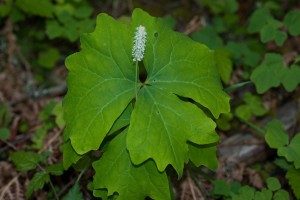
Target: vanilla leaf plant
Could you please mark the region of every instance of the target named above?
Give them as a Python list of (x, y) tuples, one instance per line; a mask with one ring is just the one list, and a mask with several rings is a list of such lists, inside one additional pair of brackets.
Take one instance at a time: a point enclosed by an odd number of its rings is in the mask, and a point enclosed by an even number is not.
[[(103, 156), (93, 163), (95, 174), (93, 182), (93, 195), (104, 198), (133, 199), (143, 199), (147, 197), (154, 199), (171, 199), (166, 167), (173, 167), (180, 177), (183, 172), (184, 164), (191, 160), (197, 166), (204, 165), (210, 168), (216, 168), (215, 144), (219, 141), (215, 129), (216, 125), (212, 118), (218, 118), (221, 113), (229, 112), (229, 97), (222, 89), (220, 78), (215, 65), (213, 51), (204, 45), (198, 43), (183, 35), (172, 30), (160, 19), (152, 17), (140, 9), (135, 9), (130, 24), (116, 20), (106, 14), (99, 14), (95, 31), (81, 36), (81, 51), (71, 55), (65, 60), (69, 73), (67, 78), (68, 90), (63, 102), (66, 125), (63, 137), (64, 168), (67, 168), (78, 161), (81, 157), (93, 150), (99, 150), (103, 152)], [(147, 76), (145, 81), (139, 80), (139, 69), (142, 65), (146, 68)]]

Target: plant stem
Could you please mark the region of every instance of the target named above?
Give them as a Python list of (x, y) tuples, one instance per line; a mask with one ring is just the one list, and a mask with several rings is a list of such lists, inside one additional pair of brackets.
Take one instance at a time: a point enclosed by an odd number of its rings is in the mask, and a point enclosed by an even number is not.
[(237, 89), (238, 88), (242, 87), (253, 82), (249, 81), (247, 81), (245, 82), (238, 83), (236, 84), (223, 89), (225, 92), (226, 92)]
[[(51, 178), (49, 178), (49, 183), (52, 190), (56, 199), (57, 200), (59, 200), (59, 198), (56, 192), (53, 184), (51, 180)], [(44, 168), (38, 163), (36, 163), (38, 167), (39, 168), (41, 168), (39, 169), (45, 173), (49, 173), (47, 172), (46, 172)]]
[(84, 174), (85, 170), (82, 170), (77, 179), (76, 178), (76, 183), (78, 183), (83, 174)]
[(137, 87), (139, 74), (138, 63), (138, 61), (136, 61), (136, 71), (135, 84), (135, 88), (136, 102), (137, 100), (137, 94), (138, 90)]
[(52, 183), (51, 179), (49, 179), (49, 182), (55, 196), (56, 200), (59, 200), (59, 198), (56, 192), (53, 184)]
[(238, 117), (239, 120), (247, 125), (251, 128), (258, 132), (263, 138), (265, 135), (265, 130), (259, 127), (253, 123), (249, 121), (244, 120)]

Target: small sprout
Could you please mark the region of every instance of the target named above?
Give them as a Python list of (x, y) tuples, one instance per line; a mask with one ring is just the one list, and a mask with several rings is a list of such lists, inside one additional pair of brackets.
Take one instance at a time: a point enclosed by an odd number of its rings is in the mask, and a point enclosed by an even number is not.
[(135, 33), (133, 47), (132, 51), (133, 61), (141, 61), (143, 59), (144, 55), (145, 48), (146, 44), (146, 39), (147, 33), (145, 27), (140, 25), (141, 26), (138, 26)]

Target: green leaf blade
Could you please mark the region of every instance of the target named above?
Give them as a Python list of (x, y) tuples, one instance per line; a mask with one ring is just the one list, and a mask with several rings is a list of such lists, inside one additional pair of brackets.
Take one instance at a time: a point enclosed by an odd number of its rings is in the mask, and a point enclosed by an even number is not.
[(216, 64), (222, 80), (223, 81), (228, 84), (230, 80), (231, 75), (233, 66), (233, 64), (230, 58), (230, 54), (228, 50), (220, 48), (217, 48), (214, 53)]
[(11, 156), (11, 158), (13, 162), (16, 166), (18, 171), (26, 171), (34, 169), (37, 166), (40, 156), (39, 154), (31, 152), (26, 152), (23, 151), (19, 152), (14, 152)]
[(300, 134), (297, 134), (291, 141), (291, 143), (286, 147), (282, 147), (279, 149), (278, 150), (278, 155), (280, 156), (284, 156), (288, 161), (293, 162), (296, 169), (299, 169), (300, 167)]
[(10, 135), (10, 130), (7, 128), (1, 128), (0, 126), (0, 138), (1, 140), (5, 140), (9, 139)]
[(286, 177), (288, 180), (289, 184), (291, 187), (293, 191), (293, 192), (298, 200), (300, 197), (300, 189), (299, 191), (300, 185), (300, 169), (290, 168), (292, 169), (289, 169), (286, 175)]
[(83, 199), (83, 194), (81, 193), (79, 184), (76, 182), (74, 185), (69, 191), (66, 196), (63, 197), (63, 200), (83, 200), (84, 198)]
[(265, 59), (262, 64), (257, 67), (253, 72), (251, 76), (251, 81), (253, 81), (254, 82), (258, 93), (263, 93), (272, 87), (277, 87), (280, 85), (283, 74), (284, 74), (283, 59), (281, 55), (273, 53), (267, 53)]
[(273, 120), (267, 124), (267, 131), (265, 135), (265, 139), (268, 145), (272, 148), (278, 149), (279, 148), (284, 146), (288, 144), (289, 140), (288, 136), (284, 129), (283, 125), (277, 120)]
[(168, 179), (165, 172), (160, 173), (157, 169), (154, 162), (150, 160), (138, 166), (133, 165), (130, 160), (129, 155), (126, 148), (126, 142), (127, 130), (125, 130), (113, 139), (113, 140), (109, 145), (107, 150), (103, 156), (100, 160), (93, 163), (93, 168), (95, 169), (96, 173), (94, 177), (94, 189), (102, 189), (107, 188), (108, 190), (107, 196), (110, 196), (117, 192), (119, 196), (118, 199), (143, 199), (148, 196), (153, 199), (170, 199), (170, 195)]
[(69, 135), (73, 147), (77, 153), (82, 154), (92, 150), (98, 149), (101, 143), (115, 121), (135, 96), (134, 69), (130, 54), (131, 39), (127, 26), (119, 22), (104, 14), (100, 14), (97, 20), (98, 28), (93, 33), (85, 35), (81, 38), (82, 48), (81, 52), (73, 54), (67, 58), (66, 63), (69, 72), (68, 81), (68, 92), (64, 100), (63, 105), (65, 110), (66, 130), (66, 138)]
[(29, 14), (41, 16), (41, 17), (52, 18), (53, 16), (54, 7), (51, 1), (49, 0), (17, 0), (15, 3), (17, 7)]
[(58, 164), (54, 164), (46, 167), (45, 171), (50, 174), (58, 176), (62, 175), (64, 170), (63, 165), (62, 163), (56, 163)]
[(218, 137), (214, 130), (216, 126), (214, 122), (209, 118), (198, 108), (194, 105), (188, 102), (182, 102), (179, 98), (165, 90), (162, 90), (153, 86), (149, 86), (141, 90), (135, 108), (132, 113), (131, 122), (127, 139), (127, 146), (132, 160), (135, 164), (139, 164), (152, 157), (155, 161), (160, 172), (164, 170), (169, 163), (175, 168), (179, 175), (182, 173), (184, 163), (188, 156), (188, 149), (187, 140), (199, 144), (203, 144), (214, 143), (218, 141)]
[(71, 165), (76, 163), (82, 156), (77, 153), (72, 146), (70, 140), (67, 141), (66, 140), (62, 146), (63, 158), (63, 166), (66, 171)]
[(273, 191), (279, 190), (281, 187), (281, 185), (278, 179), (274, 177), (269, 177), (267, 180), (267, 185), (270, 190)]
[(136, 9), (133, 14), (133, 24), (137, 25), (141, 24), (145, 26), (147, 31), (147, 41), (144, 60), (144, 64), (148, 74), (148, 79), (146, 80), (146, 84), (154, 85), (159, 88), (166, 89), (180, 96), (191, 98), (210, 110), (213, 115), (217, 118), (222, 113), (229, 112), (229, 98), (227, 94), (223, 92), (218, 72), (214, 62), (214, 52), (204, 45), (200, 44), (181, 34), (175, 32), (165, 27), (163, 23), (140, 10)]
[(300, 11), (298, 10), (292, 10), (294, 11), (289, 11), (286, 15), (284, 19), (284, 24), (288, 29), (289, 33), (293, 36), (296, 36), (300, 34), (300, 27), (297, 25), (295, 25), (300, 23)]
[(296, 89), (297, 86), (300, 82), (300, 75), (299, 77), (300, 71), (300, 67), (297, 65), (293, 65), (289, 68), (286, 68), (285, 71), (285, 73), (282, 78), (282, 83), (285, 89), (289, 92), (291, 92)]
[(50, 177), (48, 173), (46, 172), (37, 172), (33, 177), (30, 182), (28, 187), (26, 191), (26, 197), (29, 198), (33, 192), (43, 188), (45, 184), (49, 182), (50, 181)]

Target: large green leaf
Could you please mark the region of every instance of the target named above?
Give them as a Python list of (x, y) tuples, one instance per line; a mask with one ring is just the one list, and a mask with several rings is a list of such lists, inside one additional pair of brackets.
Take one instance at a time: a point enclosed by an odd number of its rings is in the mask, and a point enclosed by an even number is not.
[(265, 188), (263, 188), (262, 191), (256, 191), (255, 193), (254, 200), (272, 200), (272, 195), (273, 195), (271, 190), (269, 190)]
[(110, 196), (117, 192), (119, 196), (118, 200), (127, 199), (145, 199), (147, 196), (153, 199), (170, 199), (170, 190), (167, 176), (165, 172), (158, 172), (154, 162), (151, 160), (147, 161), (141, 165), (137, 166), (132, 164), (126, 146), (126, 141), (127, 129), (113, 139), (109, 145), (106, 152), (103, 155), (100, 160), (93, 163), (93, 168), (95, 169), (96, 173), (94, 177), (94, 189), (103, 189), (107, 188), (108, 192), (106, 196)]
[(133, 163), (139, 164), (152, 157), (156, 162), (158, 169), (163, 172), (169, 163), (174, 167), (179, 174), (182, 172), (185, 160), (188, 158), (188, 149), (187, 140), (199, 144), (206, 144), (218, 141), (218, 136), (214, 131), (216, 124), (201, 111), (201, 110), (191, 103), (187, 102), (182, 102), (178, 97), (173, 94), (153, 86), (149, 87), (145, 87), (141, 90), (136, 104), (132, 114), (131, 121), (127, 138), (127, 146)]
[(220, 113), (229, 112), (229, 98), (227, 94), (222, 91), (222, 88), (219, 75), (214, 62), (214, 53), (205, 46), (198, 43), (183, 35), (173, 31), (164, 25), (164, 23), (157, 19), (150, 16), (138, 8), (133, 12), (132, 19), (132, 28), (134, 29), (139, 25), (145, 26), (147, 31), (147, 41), (144, 60), (144, 64), (148, 74), (148, 78), (145, 83), (145, 87), (154, 86), (168, 90), (172, 93), (185, 97), (191, 98), (210, 110), (213, 115), (214, 115), (217, 119)]
[(273, 120), (267, 124), (267, 131), (265, 135), (265, 139), (268, 145), (272, 148), (278, 149), (279, 148), (284, 146), (288, 144), (289, 140), (288, 136), (284, 129), (283, 125), (277, 120)]
[(66, 140), (62, 146), (63, 158), (63, 165), (64, 169), (68, 169), (71, 165), (76, 163), (82, 156), (77, 153), (72, 146), (70, 140), (67, 141)]
[(135, 73), (131, 57), (131, 48), (132, 38), (126, 25), (113, 19), (105, 14), (100, 14), (97, 20), (97, 28), (93, 33), (82, 36), (81, 41), (82, 51), (69, 56), (66, 61), (66, 65), (69, 71), (69, 75), (67, 80), (68, 86), (68, 92), (63, 102), (65, 110), (66, 132), (70, 137), (72, 145), (77, 153), (82, 154), (92, 150), (98, 149), (102, 141), (112, 126), (117, 117), (120, 115), (135, 95)]
[(299, 169), (300, 167), (300, 134), (297, 134), (291, 141), (289, 145), (285, 147), (278, 149), (278, 155), (280, 156), (284, 156), (288, 161), (293, 162), (296, 169)]

